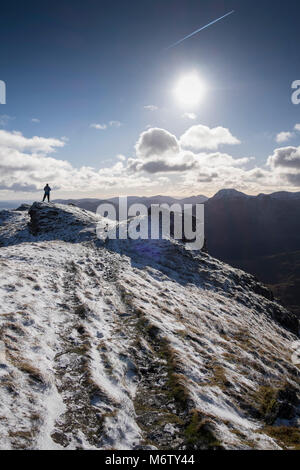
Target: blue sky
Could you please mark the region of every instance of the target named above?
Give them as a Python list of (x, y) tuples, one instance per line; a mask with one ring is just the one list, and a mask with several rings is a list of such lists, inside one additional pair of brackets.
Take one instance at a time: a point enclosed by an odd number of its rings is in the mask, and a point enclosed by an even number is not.
[[(206, 148), (205, 152), (219, 151), (238, 159), (248, 158), (243, 171), (260, 168), (273, 173), (243, 186), (243, 173), (222, 178), (223, 166), (218, 164), (218, 177), (212, 176), (213, 168), (206, 155), (198, 165), (183, 166), (183, 172), (167, 170), (148, 174), (142, 165), (129, 177), (128, 194), (179, 193), (212, 193), (230, 183), (236, 187), (252, 193), (280, 189), (297, 190), (298, 176), (290, 177), (286, 174), (297, 174), (300, 133), (293, 127), (300, 122), (300, 107), (291, 103), (291, 83), (300, 77), (298, 58), (300, 4), (296, 1), (264, 0), (257, 2), (232, 0), (138, 1), (45, 1), (10, 2), (1, 6), (0, 27), (0, 80), (5, 81), (7, 88), (6, 104), (0, 106), (3, 151), (0, 160), (4, 161), (12, 151), (20, 151), (25, 162), (29, 152), (36, 157), (34, 147), (10, 141), (8, 148), (6, 135), (16, 130), (27, 139), (34, 137), (63, 139), (64, 145), (52, 147), (53, 152), (38, 150), (42, 166), (47, 164), (47, 158), (68, 161), (74, 171), (84, 166), (92, 167), (98, 176), (98, 169), (106, 169), (101, 178), (107, 177), (108, 185), (99, 178), (99, 189), (95, 177), (85, 175), (86, 186), (63, 184), (67, 174), (55, 176), (51, 162), (49, 171), (37, 176), (37, 169), (19, 168), (17, 174), (8, 173), (12, 163), (4, 163), (5, 180), (0, 182), (0, 198), (34, 197), (47, 177), (58, 195), (91, 196), (117, 195), (126, 190), (127, 158), (146, 158), (136, 146), (138, 141), (142, 145), (141, 134), (156, 128), (164, 130), (179, 139), (191, 126), (222, 127), (241, 142), (237, 145), (219, 143), (215, 149)], [(205, 82), (206, 90), (198, 106), (182, 106), (175, 97), (173, 90), (179, 78), (193, 72)], [(172, 49), (164, 50), (167, 46), (232, 9), (235, 13)], [(295, 165), (286, 165), (274, 150), (293, 146)], [(276, 142), (276, 136), (282, 132), (289, 132), (281, 142)], [(104, 130), (93, 128), (91, 124), (107, 125)], [(183, 116), (185, 112), (194, 113), (195, 120)], [(153, 147), (153, 160), (162, 158)], [(198, 173), (206, 174), (210, 168), (209, 176), (197, 178)], [(119, 165), (117, 172), (109, 171), (115, 164)], [(155, 110), (144, 109), (148, 105), (157, 106)], [(199, 149), (187, 148), (198, 155)], [(168, 162), (172, 157), (169, 152), (166, 158)], [(176, 153), (177, 168), (180, 157)], [(121, 153), (126, 159), (116, 158)]]

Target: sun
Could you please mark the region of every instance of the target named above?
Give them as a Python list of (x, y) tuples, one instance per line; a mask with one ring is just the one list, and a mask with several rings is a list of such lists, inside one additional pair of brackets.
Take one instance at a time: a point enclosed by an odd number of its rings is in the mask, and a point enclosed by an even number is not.
[(177, 83), (174, 90), (176, 98), (181, 104), (185, 106), (192, 107), (196, 106), (200, 102), (204, 95), (205, 91), (205, 86), (203, 82), (196, 73), (190, 73), (190, 74), (182, 76)]

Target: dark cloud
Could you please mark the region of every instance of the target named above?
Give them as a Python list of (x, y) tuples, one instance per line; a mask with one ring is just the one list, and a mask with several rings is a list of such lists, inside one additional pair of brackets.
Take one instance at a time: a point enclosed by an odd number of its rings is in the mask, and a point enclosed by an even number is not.
[(300, 169), (300, 147), (294, 147), (291, 146), (282, 148), (275, 149), (273, 155), (268, 158), (268, 164), (274, 168), (279, 167)]
[(158, 161), (151, 161), (143, 164), (140, 169), (149, 173), (170, 172), (181, 172), (189, 170), (195, 167), (196, 166), (196, 162), (172, 164), (173, 163), (165, 163), (167, 162), (160, 160), (156, 160)]
[(39, 188), (36, 186), (31, 184), (21, 183), (15, 183), (9, 186), (9, 185), (0, 184), (0, 190), (8, 190), (16, 192), (20, 191), (25, 192), (35, 192), (41, 190), (41, 188)]
[(198, 182), (203, 182), (201, 183), (207, 182), (211, 182), (219, 176), (217, 172), (214, 172), (210, 174), (203, 173), (199, 173), (197, 178)]
[(297, 174), (287, 174), (286, 177), (289, 182), (290, 183), (294, 186), (300, 186), (300, 173), (295, 173)]

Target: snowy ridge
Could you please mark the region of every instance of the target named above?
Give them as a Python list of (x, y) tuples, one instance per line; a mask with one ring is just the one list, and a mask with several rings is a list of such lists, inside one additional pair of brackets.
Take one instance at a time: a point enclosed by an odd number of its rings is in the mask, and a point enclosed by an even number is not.
[(294, 448), (292, 443), (285, 442), (282, 435), (273, 433), (279, 425), (293, 430), (299, 427), (299, 369), (291, 363), (291, 343), (297, 339), (299, 328), (297, 319), (271, 299), (270, 293), (251, 276), (222, 263), (203, 253), (196, 254), (186, 251), (183, 246), (170, 240), (146, 241), (110, 241), (105, 244), (99, 242), (95, 232), (98, 219), (94, 214), (74, 207), (57, 204), (34, 204), (29, 211), (0, 211), (0, 302), (0, 449), (49, 449), (53, 448), (82, 449), (183, 449), (187, 448), (268, 449)]

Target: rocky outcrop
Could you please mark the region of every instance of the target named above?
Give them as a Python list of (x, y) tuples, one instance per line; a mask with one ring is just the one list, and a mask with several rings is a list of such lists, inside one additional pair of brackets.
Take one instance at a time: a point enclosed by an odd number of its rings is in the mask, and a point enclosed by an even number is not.
[(41, 203), (35, 202), (30, 208), (28, 212), (30, 217), (29, 228), (30, 233), (35, 236), (49, 236), (67, 241), (82, 241), (87, 238), (91, 238), (95, 230), (97, 220), (95, 215), (87, 211), (75, 207), (58, 204), (46, 203)]
[(22, 211), (28, 212), (29, 208), (30, 210), (31, 205), (29, 204), (24, 203), (22, 204), (16, 209), (15, 210), (19, 212), (24, 212)]

